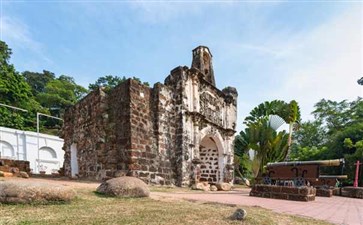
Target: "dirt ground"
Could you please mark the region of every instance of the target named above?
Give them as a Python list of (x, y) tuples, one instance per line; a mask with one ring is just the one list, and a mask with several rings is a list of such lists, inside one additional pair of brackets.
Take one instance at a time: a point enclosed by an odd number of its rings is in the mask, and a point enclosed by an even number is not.
[(25, 183), (30, 182), (28, 183), (36, 182), (49, 183), (53, 184), (62, 185), (77, 189), (80, 188), (92, 188), (96, 189), (100, 184), (102, 182), (88, 181), (77, 180), (73, 180), (66, 178), (31, 178), (27, 179), (15, 177), (0, 177), (0, 181), (5, 181), (10, 180)]
[[(250, 206), (254, 207), (256, 206), (271, 210), (278, 213), (308, 217), (328, 221), (337, 224), (342, 224), (363, 225), (363, 200), (359, 199), (346, 198), (337, 196), (333, 196), (332, 198), (316, 197), (316, 200), (312, 202), (299, 202), (282, 200), (258, 198), (249, 196), (249, 189), (244, 188), (239, 188), (229, 192), (210, 192), (194, 191), (184, 188), (174, 188), (156, 187), (150, 186), (151, 198), (155, 200), (168, 201), (176, 201), (184, 200), (200, 202), (211, 202), (228, 205), (233, 205)], [(95, 190), (99, 186), (101, 182), (77, 180), (72, 180), (65, 178), (32, 178), (28, 179), (20, 178), (0, 178), (0, 180), (16, 180), (22, 182), (38, 182), (49, 183), (67, 186), (76, 189), (88, 189)]]

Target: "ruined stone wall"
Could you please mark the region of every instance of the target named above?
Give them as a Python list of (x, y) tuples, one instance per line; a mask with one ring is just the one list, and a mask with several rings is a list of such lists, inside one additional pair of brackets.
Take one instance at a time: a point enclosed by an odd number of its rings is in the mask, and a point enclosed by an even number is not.
[(184, 98), (186, 97), (184, 92), (187, 78), (187, 67), (177, 67), (172, 70), (170, 75), (165, 79), (165, 85), (171, 90), (174, 103), (174, 111), (172, 115), (173, 119), (173, 125), (175, 130), (175, 134), (174, 147), (170, 150), (173, 151), (172, 157), (170, 157), (171, 162), (173, 171), (173, 177), (176, 185), (180, 186), (189, 184), (184, 180), (189, 179), (190, 173), (188, 169), (188, 163), (192, 159), (190, 159), (188, 151), (190, 142), (190, 136), (187, 134), (184, 126), (185, 122), (185, 106), (183, 103)]
[(99, 178), (106, 177), (112, 177), (127, 173), (129, 169), (129, 157), (128, 150), (131, 149), (131, 133), (130, 131), (131, 127), (130, 122), (131, 118), (130, 111), (130, 88), (131, 80), (129, 79), (111, 90), (107, 98), (107, 103), (108, 107), (107, 111), (108, 119), (105, 125), (105, 131), (107, 135), (104, 143), (99, 143), (105, 147), (103, 152), (98, 151), (98, 155), (102, 155), (102, 164), (99, 173)]
[(163, 110), (163, 103), (157, 102), (161, 98), (166, 98), (163, 94), (161, 88), (154, 90), (141, 84), (136, 81), (131, 80), (130, 87), (130, 106), (131, 124), (130, 128), (131, 140), (131, 148), (128, 152), (130, 159), (128, 167), (132, 175), (138, 177), (148, 183), (155, 183), (170, 184), (172, 176), (171, 166), (168, 155), (166, 155), (166, 145), (169, 141), (158, 135), (158, 128), (163, 127), (163, 123), (165, 118), (165, 113)]
[[(66, 115), (64, 129), (65, 147), (65, 175), (71, 175), (70, 149), (73, 143), (77, 144), (79, 171), (78, 176), (100, 179), (106, 177), (113, 177), (121, 175), (130, 175), (138, 177), (148, 183), (174, 184), (178, 186), (189, 185), (195, 177), (194, 170), (200, 168), (192, 161), (200, 162), (200, 157), (203, 157), (202, 161), (207, 168), (202, 169), (203, 178), (211, 182), (229, 181), (226, 174), (232, 169), (227, 166), (233, 162), (233, 150), (232, 146), (235, 130), (237, 93), (234, 88), (227, 88), (222, 91), (215, 87), (212, 56), (208, 48), (203, 45), (193, 50), (193, 59), (192, 68), (185, 67), (176, 67), (165, 80), (164, 84), (158, 83), (152, 88), (146, 86), (137, 81), (130, 79), (117, 86), (106, 94), (101, 90), (94, 91), (69, 110)], [(202, 147), (201, 142), (206, 136), (216, 143), (214, 147)]]
[(134, 80), (129, 79), (113, 89), (107, 94), (100, 89), (91, 93), (67, 112), (63, 132), (66, 141), (64, 146), (66, 159), (64, 166), (66, 175), (71, 176), (71, 158), (70, 147), (73, 143), (77, 144), (78, 167), (79, 167), (78, 177), (83, 177), (99, 179), (124, 175), (130, 175), (138, 177), (148, 183), (152, 182), (166, 184), (174, 183), (177, 178), (174, 174), (175, 163), (176, 127), (174, 94), (173, 89), (159, 83), (152, 89)]
[(79, 171), (79, 177), (96, 177), (98, 165), (107, 160), (96, 152), (105, 152), (105, 145), (101, 144), (105, 142), (106, 135), (105, 128), (105, 124), (107, 124), (107, 104), (106, 95), (100, 88), (87, 96), (66, 112), (64, 119), (64, 124), (62, 132), (62, 136), (64, 139), (64, 146), (65, 154), (64, 169), (65, 175), (71, 176), (71, 154), (70, 149), (72, 144), (76, 143), (77, 147), (77, 151)]

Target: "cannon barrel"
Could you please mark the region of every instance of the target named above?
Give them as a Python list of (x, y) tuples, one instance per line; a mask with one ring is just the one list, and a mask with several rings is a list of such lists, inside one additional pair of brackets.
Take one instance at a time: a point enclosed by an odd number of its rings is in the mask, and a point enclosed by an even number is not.
[(328, 179), (346, 179), (349, 177), (346, 175), (320, 175), (319, 178)]
[(283, 162), (267, 163), (267, 168), (277, 167), (284, 166), (291, 166), (306, 165), (310, 165), (329, 166), (338, 166), (342, 163), (344, 163), (344, 159), (335, 159), (333, 160), (326, 160), (308, 161), (295, 161)]

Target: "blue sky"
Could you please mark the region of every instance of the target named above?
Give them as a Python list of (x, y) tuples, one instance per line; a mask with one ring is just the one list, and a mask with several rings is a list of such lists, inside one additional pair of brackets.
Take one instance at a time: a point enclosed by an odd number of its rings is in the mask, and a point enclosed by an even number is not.
[(212, 53), (217, 87), (235, 86), (239, 92), (238, 113), (238, 129), (250, 110), (263, 101), (277, 99), (288, 101), (295, 99), (300, 103), (303, 120), (313, 119), (310, 114), (315, 103), (323, 98), (341, 101), (345, 99), (353, 100), (362, 95), (362, 87), (355, 82), (363, 75), (362, 60), (363, 2), (273, 2), (235, 2), (205, 1), (193, 2), (179, 1), (175, 2), (87, 1), (13, 1), (1, 0), (1, 39), (7, 42), (13, 52), (11, 61), (18, 71), (30, 70), (35, 71), (49, 70), (59, 75), (64, 74), (73, 76), (77, 82), (86, 87), (99, 77), (104, 75), (135, 76), (151, 83), (162, 82), (172, 69), (180, 65), (191, 65), (191, 50), (199, 45), (207, 45)]

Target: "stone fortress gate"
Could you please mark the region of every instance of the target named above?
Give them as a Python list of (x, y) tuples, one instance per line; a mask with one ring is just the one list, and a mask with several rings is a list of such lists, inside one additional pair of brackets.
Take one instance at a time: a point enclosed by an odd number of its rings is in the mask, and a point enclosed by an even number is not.
[(179, 66), (172, 70), (163, 83), (157, 83), (151, 88), (146, 86), (135, 80), (129, 79), (109, 91), (100, 88), (92, 92), (67, 111), (65, 116), (63, 132), (65, 156), (64, 169), (65, 175), (75, 177), (97, 179), (127, 175), (138, 177), (148, 183), (173, 184), (180, 186), (206, 181), (212, 183), (232, 181), (233, 161), (233, 144), (236, 125), (237, 107), (237, 92), (235, 88), (229, 87), (220, 90), (216, 87), (212, 62), (212, 55), (208, 47), (200, 46), (192, 50), (193, 56), (191, 68)]

